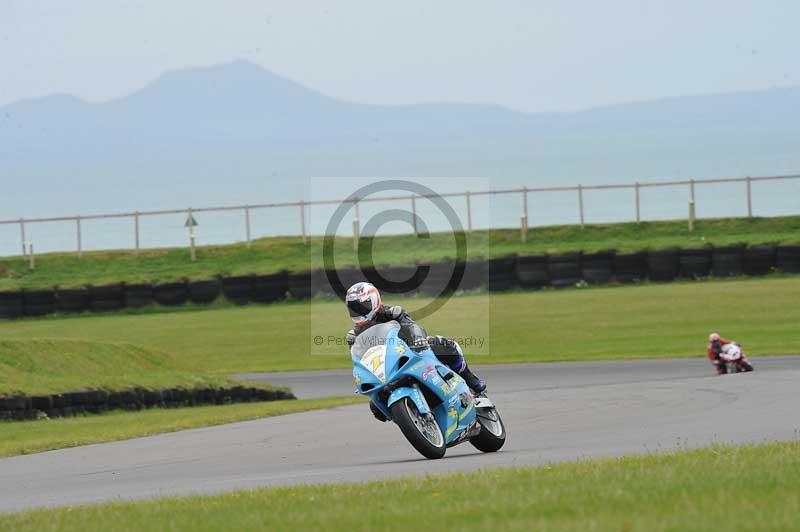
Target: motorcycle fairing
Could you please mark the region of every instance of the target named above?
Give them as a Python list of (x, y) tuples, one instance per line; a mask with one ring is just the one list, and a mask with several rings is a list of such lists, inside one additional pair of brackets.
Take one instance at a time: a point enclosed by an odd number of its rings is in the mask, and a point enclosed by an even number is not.
[[(354, 380), (361, 382), (357, 386), (357, 392), (371, 396), (372, 401), (387, 417), (391, 418), (390, 405), (404, 397), (409, 397), (423, 414), (431, 411), (445, 438), (445, 442), (449, 444), (457, 441), (462, 433), (474, 425), (475, 418), (474, 398), (466, 383), (461, 377), (439, 361), (430, 348), (414, 353), (398, 335), (401, 326), (394, 321), (376, 326), (375, 333), (386, 333), (380, 350), (372, 346), (362, 352), (352, 354)], [(386, 386), (403, 380), (416, 381), (414, 385), (404, 385), (393, 389), (385, 403), (380, 398), (380, 393)], [(420, 388), (424, 389), (437, 398), (435, 406), (431, 408)], [(364, 365), (361, 360), (370, 362), (370, 368)], [(382, 356), (382, 364), (373, 362)]]

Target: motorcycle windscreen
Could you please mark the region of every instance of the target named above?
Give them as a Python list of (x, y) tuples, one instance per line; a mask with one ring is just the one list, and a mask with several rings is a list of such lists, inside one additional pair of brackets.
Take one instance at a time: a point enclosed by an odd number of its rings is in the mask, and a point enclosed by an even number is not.
[(369, 349), (378, 346), (386, 346), (387, 338), (392, 332), (400, 329), (400, 325), (394, 321), (374, 325), (358, 335), (351, 349), (351, 356), (356, 360), (361, 360)]

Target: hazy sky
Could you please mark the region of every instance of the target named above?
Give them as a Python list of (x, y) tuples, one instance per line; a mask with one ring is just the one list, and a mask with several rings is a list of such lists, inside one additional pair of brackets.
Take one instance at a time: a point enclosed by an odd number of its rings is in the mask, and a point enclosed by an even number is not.
[(78, 0), (70, 1), (0, 0), (0, 105), (24, 98), (63, 91), (95, 102), (125, 95), (155, 78), (165, 70), (246, 59), (333, 96), (352, 101), (376, 103), (406, 103), (426, 101), (492, 102), (527, 111), (574, 109), (658, 97), (800, 84), (797, 53), (800, 48), (800, 1), (677, 0), (665, 1), (624, 0), (600, 2), (567, 0), (547, 2), (535, 1), (405, 0), (401, 2), (352, 1), (204, 1), (191, 0), (147, 1)]

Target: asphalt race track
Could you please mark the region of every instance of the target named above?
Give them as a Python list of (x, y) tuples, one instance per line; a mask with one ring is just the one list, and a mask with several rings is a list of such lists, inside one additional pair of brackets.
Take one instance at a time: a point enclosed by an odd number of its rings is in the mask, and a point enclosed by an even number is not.
[[(395, 476), (533, 464), (585, 458), (649, 452), (716, 442), (757, 442), (798, 438), (800, 427), (800, 357), (766, 357), (754, 359), (755, 373), (714, 377), (706, 360), (626, 361), (497, 366), (479, 368), (490, 384), (490, 392), (506, 422), (510, 438), (501, 452), (483, 456), (468, 444), (449, 449), (446, 458), (436, 461), (423, 460), (404, 439), (395, 425), (373, 420), (366, 405), (358, 405), (43, 453), (0, 460), (0, 513), (38, 506), (67, 505), (122, 499), (180, 495), (289, 484), (358, 481)], [(252, 375), (249, 377), (292, 386), (299, 397), (352, 394), (352, 382), (348, 371)]]

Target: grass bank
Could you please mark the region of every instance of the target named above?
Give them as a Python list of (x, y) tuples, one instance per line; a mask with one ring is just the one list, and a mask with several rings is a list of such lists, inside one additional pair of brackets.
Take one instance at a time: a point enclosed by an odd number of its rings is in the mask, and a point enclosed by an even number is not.
[(221, 374), (198, 372), (189, 359), (170, 354), (153, 346), (146, 347), (118, 341), (107, 342), (65, 338), (47, 339), (21, 339), (16, 340), (6, 339), (0, 340), (0, 396), (21, 393), (31, 395), (56, 393), (91, 389), (100, 390), (122, 390), (137, 387), (152, 389), (181, 387), (190, 388), (205, 386), (217, 387), (238, 384), (235, 380)]
[[(421, 321), (431, 333), (484, 341), (467, 346), (468, 356), (476, 363), (487, 363), (704, 356), (705, 338), (714, 329), (741, 342), (749, 354), (795, 354), (800, 352), (800, 304), (800, 277), (657, 284), (494, 294), (472, 294), (453, 297), (439, 310)], [(135, 346), (165, 354), (186, 375), (224, 375), (236, 372), (344, 368), (350, 364), (345, 346), (336, 343), (352, 325), (340, 302), (317, 300), (300, 302), (162, 313), (89, 315), (0, 322), (0, 336), (4, 342), (40, 339)], [(430, 300), (421, 297), (388, 301), (405, 306), (413, 314)], [(76, 365), (74, 370), (58, 372), (72, 374), (76, 380), (95, 378)], [(16, 359), (15, 352), (6, 350), (6, 358)], [(314, 345), (315, 338), (320, 336), (323, 346)]]
[(349, 397), (280, 401), (171, 409), (154, 409), (138, 412), (110, 412), (105, 414), (23, 422), (0, 422), (0, 456), (27, 454), (62, 448), (121, 440), (169, 432), (268, 417), (277, 416), (362, 402), (363, 397)]
[(542, 467), (506, 469), (355, 484), (252, 490), (216, 496), (159, 499), (145, 502), (114, 503), (65, 509), (31, 511), (0, 517), (0, 530), (221, 530), (226, 529), (301, 530), (407, 530), (414, 521), (451, 530), (532, 530), (575, 531), (748, 530), (797, 530), (800, 526), (800, 442), (794, 442), (741, 447), (717, 446), (706, 449), (647, 456), (560, 464)]
[[(240, 244), (199, 247), (197, 262), (190, 262), (187, 249), (162, 249), (144, 250), (137, 256), (130, 251), (84, 252), (80, 259), (73, 253), (53, 253), (36, 256), (36, 271), (30, 272), (26, 261), (20, 257), (0, 258), (0, 290), (83, 286), (89, 284), (99, 285), (120, 282), (158, 282), (185, 279), (206, 279), (217, 275), (264, 274), (282, 270), (303, 271), (321, 266), (321, 238), (312, 238), (307, 246), (298, 237), (271, 237), (255, 240), (250, 247)], [(579, 250), (590, 251), (605, 249), (632, 250), (742, 243), (800, 243), (800, 216), (793, 217), (708, 219), (698, 221), (694, 233), (688, 233), (685, 221), (675, 221), (587, 225), (583, 228), (573, 225), (532, 228), (526, 243), (520, 242), (518, 230), (508, 229), (474, 232), (468, 235), (468, 252), (470, 257), (496, 257), (517, 254), (553, 253)], [(374, 262), (379, 265), (400, 265), (415, 261), (429, 262), (455, 256), (451, 235), (439, 233), (423, 239), (408, 235), (375, 238), (373, 249)], [(350, 238), (337, 238), (336, 243), (337, 266), (349, 266), (357, 264)]]

